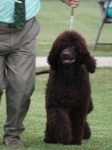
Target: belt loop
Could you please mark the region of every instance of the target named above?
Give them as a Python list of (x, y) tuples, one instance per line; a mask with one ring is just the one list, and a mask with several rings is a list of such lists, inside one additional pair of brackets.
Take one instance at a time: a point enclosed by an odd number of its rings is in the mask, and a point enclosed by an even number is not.
[(14, 23), (10, 23), (0, 22), (0, 26), (10, 28), (16, 28), (15, 24)]

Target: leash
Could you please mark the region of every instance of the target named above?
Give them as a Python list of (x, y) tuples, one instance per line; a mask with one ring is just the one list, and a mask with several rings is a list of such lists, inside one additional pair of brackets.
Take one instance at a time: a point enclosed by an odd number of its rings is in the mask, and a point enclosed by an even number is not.
[[(69, 29), (72, 30), (73, 30), (74, 17), (74, 7), (71, 8), (70, 21), (70, 25)], [(34, 74), (39, 75), (49, 73), (49, 70), (45, 70), (37, 72)]]
[(70, 30), (74, 29), (73, 28), (74, 18), (74, 8), (73, 6), (71, 10), (70, 21)]

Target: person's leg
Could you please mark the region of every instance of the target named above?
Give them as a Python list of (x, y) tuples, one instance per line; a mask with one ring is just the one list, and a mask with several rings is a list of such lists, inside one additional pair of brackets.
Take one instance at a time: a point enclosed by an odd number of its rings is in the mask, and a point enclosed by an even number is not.
[(11, 137), (13, 138), (15, 137), (19, 139), (21, 134), (24, 130), (25, 129), (22, 123), (28, 111), (30, 103), (30, 97), (32, 94), (34, 89), (35, 81), (35, 66), (36, 46), (36, 40), (35, 38), (38, 32), (39, 28), (38, 24), (35, 19), (30, 19), (32, 20), (28, 21), (25, 27), (21, 32), (17, 32), (16, 30), (12, 31), (12, 33), (11, 42), (13, 46), (12, 50), (9, 55), (8, 54), (6, 58), (7, 74), (7, 87), (6, 92), (7, 112), (7, 117), (6, 122), (4, 126), (4, 139)]
[(3, 92), (2, 93), (3, 90), (6, 86), (5, 73), (5, 60), (4, 56), (0, 56), (0, 102), (1, 100), (2, 94)]
[(5, 65), (6, 67), (5, 60), (5, 54), (6, 56), (9, 50), (9, 44), (10, 46), (9, 42), (10, 44), (9, 40), (10, 34), (10, 30), (8, 29), (7, 31), (6, 28), (4, 28), (1, 24), (0, 27), (0, 98), (2, 94), (2, 91), (5, 87), (6, 89), (6, 74)]

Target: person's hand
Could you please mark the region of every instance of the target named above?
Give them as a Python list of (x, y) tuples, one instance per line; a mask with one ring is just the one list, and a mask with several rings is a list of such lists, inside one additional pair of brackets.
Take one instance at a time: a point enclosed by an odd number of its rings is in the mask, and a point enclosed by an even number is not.
[(81, 0), (62, 0), (63, 2), (70, 6), (75, 8), (76, 7), (79, 5), (79, 1)]

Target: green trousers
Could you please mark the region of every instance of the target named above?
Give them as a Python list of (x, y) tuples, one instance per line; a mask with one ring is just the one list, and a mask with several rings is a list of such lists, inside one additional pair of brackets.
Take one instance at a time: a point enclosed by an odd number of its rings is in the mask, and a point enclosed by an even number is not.
[(36, 47), (36, 35), (38, 34), (39, 30), (39, 25), (36, 19), (34, 18), (33, 18), (28, 21), (27, 22), (24, 28), (20, 31), (19, 32), (16, 28), (12, 28), (5, 26), (6, 25), (0, 23), (0, 90), (1, 90), (6, 87), (6, 107), (7, 117), (6, 121), (4, 125), (4, 137), (9, 136), (17, 136), (19, 137), (24, 130), (25, 128), (23, 124), (23, 121), (28, 111), (30, 103), (30, 98), (34, 90), (35, 84), (35, 67)]

